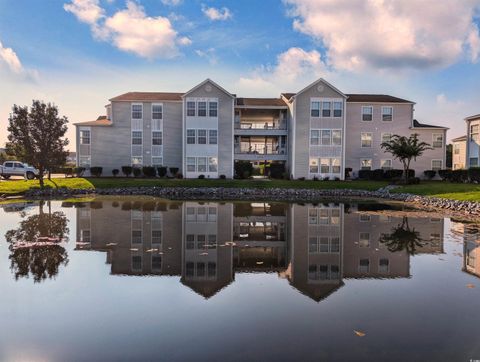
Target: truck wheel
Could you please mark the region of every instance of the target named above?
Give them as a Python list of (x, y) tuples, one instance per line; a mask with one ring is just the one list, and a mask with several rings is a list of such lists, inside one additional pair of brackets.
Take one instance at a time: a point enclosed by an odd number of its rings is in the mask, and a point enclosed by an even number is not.
[(26, 178), (29, 180), (33, 180), (35, 178), (35, 174), (32, 172), (27, 172), (26, 174)]
[(2, 177), (6, 180), (8, 180), (10, 177), (10, 175), (2, 175)]

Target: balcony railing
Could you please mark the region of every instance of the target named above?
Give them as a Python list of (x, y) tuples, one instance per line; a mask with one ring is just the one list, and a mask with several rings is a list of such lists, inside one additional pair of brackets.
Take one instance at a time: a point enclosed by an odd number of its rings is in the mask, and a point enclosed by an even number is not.
[(273, 155), (282, 154), (286, 154), (286, 148), (284, 147), (269, 145), (262, 145), (254, 144), (250, 145), (246, 144), (248, 145), (236, 145), (235, 148), (235, 153), (244, 154), (262, 154), (267, 155), (269, 154)]
[(235, 122), (235, 129), (254, 130), (285, 130), (286, 128), (286, 122), (277, 122), (271, 123), (251, 122), (247, 122), (243, 121), (245, 122)]

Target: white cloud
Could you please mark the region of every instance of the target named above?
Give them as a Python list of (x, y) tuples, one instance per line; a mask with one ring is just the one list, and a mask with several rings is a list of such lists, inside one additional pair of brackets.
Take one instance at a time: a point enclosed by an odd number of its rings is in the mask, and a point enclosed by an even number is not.
[(33, 69), (28, 69), (24, 67), (16, 53), (12, 48), (4, 47), (0, 40), (0, 75), (10, 78), (18, 80), (38, 81), (38, 72)]
[(211, 65), (215, 65), (218, 63), (218, 59), (216, 55), (215, 50), (214, 48), (210, 48), (206, 50), (195, 50), (195, 52), (199, 57), (207, 59), (208, 61)]
[(429, 1), (403, 0), (283, 0), (290, 6), (289, 15), (294, 18), (293, 25), (295, 29), (314, 38), (326, 47), (328, 60), (336, 69), (358, 70), (368, 67), (377, 69), (400, 68), (422, 69), (449, 66), (470, 52), (471, 60), (477, 60), (480, 50), (478, 29), (473, 22), (473, 17), (480, 4), (479, 0), (444, 0), (435, 2)]
[(204, 5), (202, 5), (202, 11), (206, 17), (213, 21), (224, 21), (229, 19), (233, 16), (231, 12), (228, 8), (224, 7), (220, 9), (221, 8), (208, 7)]
[(167, 6), (177, 6), (183, 1), (181, 0), (161, 0), (162, 3)]
[(72, 0), (72, 3), (64, 5), (65, 10), (71, 12), (81, 21), (90, 25), (93, 34), (97, 39), (110, 42), (115, 45), (118, 49), (135, 54), (142, 57), (150, 59), (157, 58), (172, 58), (179, 55), (178, 46), (191, 45), (191, 40), (187, 37), (179, 37), (168, 18), (160, 16), (154, 17), (148, 16), (142, 6), (133, 1), (128, 0), (126, 4), (126, 8), (118, 11), (111, 16), (106, 16), (104, 9), (100, 7), (99, 0)]
[(310, 83), (314, 80), (320, 77), (324, 77), (329, 73), (323, 61), (319, 52), (315, 50), (307, 51), (301, 48), (293, 47), (278, 55), (276, 64), (272, 66), (270, 65), (261, 67), (248, 77), (241, 77), (237, 83), (238, 86), (247, 91), (251, 89), (258, 91), (265, 90), (271, 94), (274, 92), (297, 90)]

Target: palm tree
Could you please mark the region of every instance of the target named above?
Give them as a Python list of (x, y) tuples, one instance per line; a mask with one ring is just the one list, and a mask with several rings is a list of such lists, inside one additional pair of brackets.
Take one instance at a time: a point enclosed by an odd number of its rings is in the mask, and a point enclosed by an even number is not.
[(420, 142), (417, 134), (413, 134), (409, 137), (396, 135), (393, 135), (389, 141), (382, 142), (381, 146), (386, 152), (391, 153), (394, 158), (399, 160), (403, 163), (405, 179), (405, 183), (408, 184), (410, 166), (411, 160), (416, 160), (416, 158), (421, 156), (425, 150), (433, 149), (428, 143), (424, 142)]
[(402, 222), (395, 227), (393, 227), (391, 233), (389, 234), (382, 233), (379, 242), (385, 244), (390, 252), (396, 252), (404, 250), (411, 255), (415, 255), (417, 248), (422, 248), (425, 244), (424, 240), (421, 237), (419, 232), (414, 229), (416, 228), (410, 228), (407, 217), (403, 217)]

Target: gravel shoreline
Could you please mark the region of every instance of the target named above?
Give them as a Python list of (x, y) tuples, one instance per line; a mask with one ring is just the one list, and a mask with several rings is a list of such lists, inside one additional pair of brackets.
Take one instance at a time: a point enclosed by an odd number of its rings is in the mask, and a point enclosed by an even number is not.
[(460, 201), (422, 196), (405, 193), (389, 193), (394, 186), (389, 186), (375, 191), (344, 189), (296, 189), (274, 188), (259, 189), (255, 188), (218, 188), (210, 187), (194, 188), (172, 187), (136, 187), (87, 190), (79, 190), (62, 188), (56, 189), (33, 189), (26, 192), (24, 196), (28, 198), (61, 198), (90, 195), (112, 195), (123, 196), (127, 195), (160, 197), (173, 200), (225, 200), (233, 201), (237, 200), (254, 201), (268, 200), (296, 202), (308, 202), (319, 201), (326, 198), (335, 199), (355, 198), (376, 199), (413, 203), (418, 207), (438, 211), (439, 209), (452, 211), (470, 216), (480, 216), (480, 202)]

